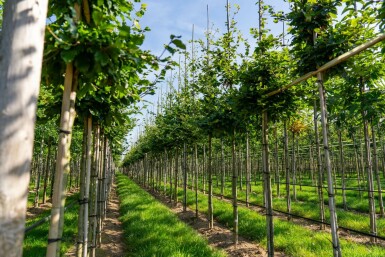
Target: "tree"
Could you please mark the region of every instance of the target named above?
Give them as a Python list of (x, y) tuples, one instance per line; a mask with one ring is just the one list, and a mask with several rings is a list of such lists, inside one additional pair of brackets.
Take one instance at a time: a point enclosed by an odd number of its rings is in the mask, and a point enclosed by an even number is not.
[(1, 92), (0, 101), (1, 114), (0, 119), (0, 246), (0, 253), (5, 256), (22, 256), (22, 246), (24, 234), (25, 218), (29, 180), (29, 174), (32, 156), (37, 100), (39, 90), (42, 64), (45, 24), (48, 1), (44, 0), (26, 1), (6, 1), (4, 8), (3, 24), (1, 33), (8, 36), (2, 38), (0, 48), (0, 88)]

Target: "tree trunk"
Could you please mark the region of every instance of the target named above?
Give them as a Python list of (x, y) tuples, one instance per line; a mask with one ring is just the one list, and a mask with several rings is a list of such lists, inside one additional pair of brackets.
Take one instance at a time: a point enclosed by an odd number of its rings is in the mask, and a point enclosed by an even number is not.
[(213, 203), (212, 199), (213, 195), (212, 174), (212, 139), (211, 135), (209, 135), (208, 140), (208, 165), (207, 163), (208, 169), (207, 171), (208, 175), (208, 214), (209, 228), (212, 229), (213, 227)]
[(174, 180), (174, 204), (176, 207), (178, 200), (178, 167), (179, 169), (178, 164), (179, 166), (178, 162), (179, 154), (178, 147), (175, 152), (175, 164), (174, 171), (175, 169)]
[(183, 148), (183, 211), (186, 212), (187, 208), (187, 153), (186, 144), (184, 141)]
[(71, 107), (74, 103), (76, 96), (76, 83), (73, 83), (74, 77), (73, 63), (68, 63), (67, 66), (66, 71), (62, 104), (58, 150), (55, 172), (54, 189), (52, 200), (51, 219), (48, 240), (48, 244), (46, 256), (49, 257), (60, 256), (60, 243), (62, 234), (62, 230), (61, 226), (64, 221), (64, 212), (66, 193), (66, 181), (69, 171), (69, 152), (71, 141), (71, 134), (74, 118), (70, 116), (73, 112)]
[(22, 255), (22, 247), (23, 243), (28, 190), (30, 175), (31, 161), (33, 153), (34, 129), (35, 125), (36, 109), (41, 73), (45, 26), (48, 0), (19, 0), (11, 1), (7, 0), (4, 5), (2, 33), (2, 38), (0, 48), (0, 111), (0, 231), (0, 251), (2, 256), (13, 257)]
[(295, 134), (296, 133), (292, 132), (292, 165), (293, 183), (293, 195), (294, 201), (297, 201), (296, 188), (296, 161), (295, 144)]
[(223, 139), (221, 139), (221, 188), (220, 190), (221, 198), (222, 200), (224, 195), (225, 181), (225, 168), (226, 162), (225, 164), (224, 154)]
[(373, 155), (373, 166), (377, 184), (378, 200), (380, 208), (380, 214), (382, 218), (385, 217), (384, 206), (382, 197), (381, 182), (379, 168), (378, 159), (377, 148), (376, 135), (376, 131), (372, 121), (371, 129), (372, 127), (372, 135)]
[(235, 129), (233, 129), (232, 142), (232, 170), (233, 174), (232, 181), (232, 188), (233, 208), (233, 242), (235, 246), (238, 244), (238, 212), (237, 191), (237, 185), (238, 175), (236, 167), (236, 156), (235, 135)]
[(194, 156), (195, 160), (195, 173), (196, 171), (195, 180), (195, 216), (197, 219), (199, 214), (198, 211), (198, 189), (199, 183), (198, 185), (199, 174), (198, 157), (198, 151), (197, 144), (195, 144), (195, 152)]
[(328, 193), (329, 202), (330, 222), (334, 257), (342, 257), (341, 252), (338, 234), (338, 230), (337, 215), (335, 205), (335, 200), (333, 184), (332, 172), (331, 167), (329, 146), (328, 137), (328, 132), (326, 103), (324, 96), (324, 90), (322, 74), (318, 72), (317, 76), (319, 85), (319, 93), (321, 112), (321, 119), (323, 138), (324, 156), (325, 162), (325, 166), (327, 171)]
[(83, 217), (84, 219), (83, 224), (84, 222), (83, 235), (83, 257), (87, 257), (88, 248), (88, 244), (89, 216), (89, 210), (90, 188), (91, 176), (92, 154), (92, 116), (87, 117), (87, 138), (86, 157), (86, 161), (85, 182), (84, 199), (83, 197), (84, 203), (84, 215)]
[(91, 172), (90, 195), (90, 199), (89, 212), (90, 212), (89, 219), (89, 248), (89, 257), (95, 257), (96, 249), (96, 241), (97, 219), (97, 209), (98, 181), (98, 177), (100, 165), (100, 125), (96, 123), (94, 138), (94, 144), (93, 153), (94, 151), (93, 160), (93, 166)]
[(43, 154), (44, 140), (44, 136), (41, 141), (40, 150), (40, 152), (37, 165), (37, 178), (35, 192), (34, 206), (35, 208), (39, 207), (39, 197), (40, 185), (41, 175), (43, 171), (44, 163)]
[(344, 210), (347, 210), (346, 196), (345, 187), (345, 170), (344, 155), (342, 139), (342, 134), (341, 129), (338, 129), (338, 139), (339, 143), (340, 159), (340, 164), (342, 175), (342, 190), (343, 202), (343, 206)]
[(48, 143), (48, 150), (46, 162), (45, 169), (44, 185), (43, 188), (43, 204), (45, 204), (47, 199), (47, 192), (48, 182), (50, 171), (51, 153), (51, 149), (52, 149), (51, 145), (51, 141), (49, 138)]
[(77, 257), (81, 257), (84, 243), (83, 241), (84, 213), (84, 203), (85, 181), (85, 170), (86, 162), (85, 164), (86, 159), (85, 156), (86, 156), (87, 134), (87, 120), (85, 117), (83, 120), (83, 128), (82, 149), (81, 159), (80, 176), (80, 184), (79, 201), (78, 222), (78, 231), (77, 238), (76, 251), (76, 255)]
[[(287, 209), (287, 213), (291, 214), (291, 205), (290, 186), (290, 175), (289, 158), (288, 141), (287, 126), (287, 122), (288, 121), (284, 120), (284, 151), (285, 165), (286, 187), (286, 191)], [(289, 215), (287, 220), (291, 220), (291, 215)]]
[(269, 163), (269, 157), (268, 134), (268, 115), (266, 109), (262, 113), (262, 133), (263, 139), (262, 137), (263, 151), (262, 150), (263, 158), (263, 170), (265, 182), (264, 180), (264, 185), (265, 193), (264, 191), (266, 210), (266, 214), (267, 236), (267, 248), (269, 257), (274, 257), (274, 231), (273, 222), (272, 201), (271, 178)]
[(274, 128), (274, 132), (275, 144), (274, 150), (275, 166), (275, 179), (277, 194), (278, 199), (280, 196), (280, 179), (279, 164), (278, 147), (278, 138), (277, 127), (277, 123)]
[(247, 131), (246, 136), (246, 206), (249, 207), (250, 198), (251, 188), (251, 184), (250, 167), (250, 162), (249, 139), (249, 134)]
[(318, 179), (318, 188), (317, 186), (318, 192), (318, 196), (320, 215), (320, 221), (321, 221), (320, 225), (320, 229), (323, 230), (325, 229), (325, 212), (323, 192), (323, 171), (321, 154), (320, 149), (320, 142), (318, 132), (317, 108), (317, 101), (318, 100), (314, 99), (314, 125), (315, 137), (316, 151), (317, 159)]

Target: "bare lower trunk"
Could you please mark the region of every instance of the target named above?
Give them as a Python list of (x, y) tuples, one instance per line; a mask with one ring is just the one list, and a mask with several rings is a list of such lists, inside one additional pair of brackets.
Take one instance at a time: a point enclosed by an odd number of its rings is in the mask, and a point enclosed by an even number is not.
[(209, 227), (210, 229), (213, 228), (213, 203), (212, 199), (213, 195), (212, 176), (212, 139), (211, 135), (209, 135), (208, 144), (208, 168), (208, 215)]
[(326, 103), (324, 95), (324, 89), (323, 84), (322, 75), (320, 72), (317, 76), (319, 84), (319, 92), (321, 112), (321, 119), (322, 127), (323, 141), (325, 165), (327, 173), (328, 191), (330, 219), (331, 233), (332, 236), (333, 252), (334, 257), (342, 257), (341, 252), (338, 234), (338, 229), (337, 216), (335, 204), (334, 188), (333, 183), (330, 155), (329, 145), (328, 138), (328, 132)]
[(340, 129), (338, 131), (338, 136), (340, 156), (340, 164), (342, 175), (341, 173), (342, 185), (342, 190), (343, 202), (343, 206), (344, 210), (347, 210), (346, 196), (345, 187), (345, 168), (344, 155), (342, 139), (342, 133)]
[(42, 199), (43, 204), (45, 204), (47, 199), (47, 192), (48, 182), (50, 171), (51, 153), (51, 149), (52, 149), (51, 145), (51, 141), (49, 139), (48, 146), (48, 150), (46, 162), (45, 169), (45, 173), (43, 191), (43, 201)]
[[(285, 167), (286, 185), (286, 189), (287, 213), (291, 214), (291, 204), (290, 185), (290, 177), (289, 158), (288, 143), (287, 126), (287, 122), (285, 119), (284, 124), (284, 149), (285, 163)], [(291, 220), (291, 216), (289, 214), (288, 219), (289, 220)]]
[(320, 225), (320, 229), (323, 230), (325, 229), (325, 216), (323, 190), (323, 171), (321, 154), (320, 149), (320, 142), (318, 134), (318, 130), (317, 109), (317, 102), (315, 98), (314, 100), (314, 126), (315, 136), (316, 150), (317, 160), (318, 180), (318, 188), (317, 186), (318, 192), (318, 196), (320, 215), (320, 221), (321, 221)]
[(376, 177), (377, 187), (378, 197), (378, 201), (380, 209), (380, 214), (382, 218), (385, 217), (384, 206), (382, 197), (381, 182), (379, 168), (378, 156), (377, 149), (376, 135), (376, 131), (374, 127), (373, 122), (371, 127), (372, 129), (372, 135), (373, 155), (373, 167), (374, 173)]
[(184, 141), (183, 150), (183, 211), (186, 212), (187, 208), (187, 153), (186, 144)]
[(250, 164), (249, 142), (249, 134), (247, 131), (246, 138), (246, 204), (247, 208), (249, 206), (251, 189), (251, 183), (250, 168)]
[(22, 256), (22, 247), (23, 243), (28, 190), (33, 144), (37, 100), (40, 83), (46, 15), (48, 0), (16, 0), (14, 1), (5, 1), (2, 32), (2, 38), (0, 48), (0, 135), (0, 250), (1, 256), (14, 257)]
[(64, 210), (66, 194), (66, 181), (69, 171), (69, 154), (71, 134), (74, 117), (71, 117), (72, 112), (71, 107), (71, 99), (75, 95), (76, 97), (76, 87), (73, 82), (74, 76), (73, 64), (69, 63), (67, 66), (65, 78), (60, 126), (60, 130), (57, 156), (55, 174), (54, 187), (54, 191), (52, 199), (51, 219), (48, 240), (48, 244), (46, 256), (49, 257), (60, 256), (60, 244), (62, 233), (62, 229), (61, 227), (64, 221)]
[(237, 186), (238, 174), (236, 168), (236, 159), (235, 134), (235, 130), (233, 130), (232, 141), (232, 170), (233, 174), (232, 183), (232, 188), (233, 208), (233, 242), (235, 246), (238, 244), (238, 212), (237, 191)]
[(43, 150), (44, 142), (44, 138), (42, 138), (40, 148), (40, 152), (38, 160), (37, 178), (35, 192), (34, 206), (35, 208), (39, 207), (39, 197), (40, 187), (41, 175), (43, 171), (44, 167)]
[(269, 257), (274, 257), (274, 229), (273, 225), (272, 198), (271, 181), (271, 177), (269, 163), (269, 157), (268, 134), (268, 115), (265, 109), (262, 114), (262, 140), (263, 150), (262, 152), (263, 156), (262, 160), (263, 160), (264, 184), (265, 193), (264, 191), (266, 210), (266, 214), (267, 236), (267, 248)]

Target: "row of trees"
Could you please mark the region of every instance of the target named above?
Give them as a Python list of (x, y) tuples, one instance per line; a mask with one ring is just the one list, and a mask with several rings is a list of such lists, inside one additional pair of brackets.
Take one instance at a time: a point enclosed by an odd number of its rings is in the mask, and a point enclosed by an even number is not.
[[(188, 63), (177, 77), (178, 90), (172, 89), (159, 108), (160, 112), (147, 125), (144, 132), (125, 158), (124, 165), (135, 167), (150, 155), (161, 160), (172, 152), (175, 156), (176, 168), (179, 149), (202, 147), (207, 153), (207, 165), (205, 178), (209, 197), (209, 228), (212, 223), (212, 140), (218, 139), (216, 149), (221, 149), (220, 145), (225, 144), (232, 156), (232, 191), (234, 211), (234, 243), (237, 243), (237, 186), (239, 177), (236, 167), (236, 157), (237, 147), (244, 146), (246, 159), (252, 145), (261, 152), (262, 171), (264, 182), (264, 200), (267, 211), (268, 247), (269, 256), (274, 256), (273, 242), (272, 201), (270, 184), (271, 170), (274, 166), (278, 183), (280, 174), (277, 158), (281, 160), (287, 185), (293, 184), (294, 194), (298, 176), (294, 145), (300, 140), (308, 146), (314, 167), (317, 162), (317, 170), (307, 170), (317, 179), (321, 221), (325, 221), (323, 183), (327, 184), (334, 256), (341, 256), (337, 230), (338, 226), (335, 205), (335, 173), (340, 177), (343, 195), (346, 188), (346, 168), (343, 164), (347, 160), (344, 144), (353, 143), (356, 155), (362, 146), (365, 154), (355, 156), (355, 160), (361, 160), (355, 171), (361, 186), (367, 190), (370, 220), (371, 234), (376, 235), (376, 215), (374, 193), (376, 189), (379, 193), (379, 203), (382, 207), (381, 180), (378, 163), (385, 150), (376, 149), (376, 141), (382, 142), (384, 109), (383, 62), (382, 47), (375, 46), (341, 64), (319, 72), (316, 80), (311, 78), (321, 66), (357, 46), (365, 43), (379, 34), (378, 28), (383, 25), (381, 4), (374, 1), (309, 1), (290, 0), (290, 13), (276, 12), (259, 0), (259, 27), (251, 30), (257, 45), (253, 50), (237, 29), (235, 20), (228, 19), (226, 32), (217, 39), (207, 30), (207, 41), (192, 42), (194, 50), (198, 44), (203, 55), (185, 53)], [(290, 26), (291, 42), (290, 47), (281, 45), (281, 38), (270, 34), (266, 27), (266, 10), (278, 21), (287, 22)], [(286, 185), (287, 210), (290, 214), (291, 191)], [(303, 84), (289, 83), (303, 74), (307, 79)], [(246, 180), (250, 184), (249, 162), (245, 160)], [(338, 156), (333, 162), (338, 171), (333, 173), (332, 156)], [(275, 141), (269, 141), (268, 136), (273, 130)], [(330, 152), (332, 144), (340, 153)], [(289, 148), (289, 129), (293, 147)], [(178, 181), (178, 172), (173, 172), (174, 179)], [(374, 42), (384, 39), (382, 34)], [(333, 134), (336, 141), (329, 142)], [(305, 130), (307, 137), (301, 136)], [(269, 148), (275, 153), (271, 156)], [(172, 80), (168, 85), (173, 88)], [(359, 171), (365, 167), (365, 172)]]

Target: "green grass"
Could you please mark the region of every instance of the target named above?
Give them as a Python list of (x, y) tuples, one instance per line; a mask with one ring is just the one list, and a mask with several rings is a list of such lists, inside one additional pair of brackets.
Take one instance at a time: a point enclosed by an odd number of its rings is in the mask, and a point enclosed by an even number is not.
[[(46, 252), (48, 236), (49, 226), (49, 221), (42, 225), (28, 232), (25, 236), (23, 248), (23, 257), (30, 257), (45, 256)], [(78, 213), (78, 205), (76, 204), (66, 210), (65, 215), (64, 229), (61, 244), (61, 255), (68, 251), (70, 247), (74, 244), (77, 231)], [(36, 222), (42, 218), (47, 216), (50, 214), (50, 210), (48, 210), (34, 218), (26, 221), (26, 227)], [(78, 199), (78, 193), (67, 198), (66, 202), (68, 204)]]
[(192, 229), (178, 219), (168, 208), (157, 201), (154, 198), (131, 181), (125, 175), (117, 174), (117, 180), (118, 188), (117, 190), (121, 203), (120, 209), (121, 217), (129, 250), (126, 256), (145, 257), (143, 256), (169, 257), (216, 256), (216, 257), (225, 256), (223, 252), (214, 249), (207, 245), (207, 241), (201, 237)]
[[(364, 212), (362, 213), (358, 213), (354, 211), (345, 211), (341, 209), (342, 205), (342, 196), (338, 195), (336, 198), (337, 203), (337, 207), (341, 207), (337, 211), (338, 223), (340, 226), (368, 233), (370, 232), (370, 220), (369, 215), (364, 213), (368, 208), (368, 200), (365, 198), (362, 199), (358, 196), (354, 196), (352, 192), (347, 192), (347, 200), (349, 209)], [(319, 209), (318, 196), (313, 187), (302, 186), (302, 191), (297, 184), (297, 202), (292, 199), (291, 206), (291, 213), (308, 218), (319, 220), (320, 213)], [(273, 184), (273, 208), (282, 211), (286, 211), (286, 199), (284, 196), (286, 193), (285, 185), (281, 185), (281, 197), (277, 197), (276, 188)], [(252, 193), (250, 196), (250, 202), (260, 205), (263, 205), (263, 189), (260, 181), (259, 185), (252, 184)], [(385, 236), (385, 219), (377, 219), (377, 225), (378, 235)], [(231, 198), (231, 182), (227, 182), (224, 195)], [(246, 200), (245, 191), (238, 190), (238, 199)], [(326, 221), (329, 221), (329, 214), (328, 207), (325, 205), (325, 215)], [(215, 194), (220, 194), (220, 188), (214, 186), (213, 190)], [(327, 192), (325, 190), (324, 195), (325, 203), (328, 204)], [(293, 194), (292, 187), (291, 189), (291, 195)], [(203, 185), (200, 185), (200, 189), (202, 189)]]
[[(290, 256), (301, 257), (320, 257), (333, 256), (330, 233), (319, 231), (315, 232), (290, 222), (278, 219), (274, 219), (274, 230), (275, 250), (284, 252)], [(239, 207), (239, 234), (245, 237), (260, 243), (266, 247), (266, 224), (265, 217), (260, 214), (245, 207)], [(367, 246), (341, 239), (341, 248), (344, 256), (355, 257), (376, 257), (385, 256), (385, 249), (377, 246)], [(214, 211), (214, 217), (221, 223), (231, 228), (233, 223), (232, 204), (215, 198), (213, 199)], [(207, 213), (207, 196), (200, 193), (198, 197), (199, 202), (198, 205), (201, 212)], [(188, 193), (188, 205), (195, 209), (195, 193), (189, 190)], [(179, 189), (179, 196), (181, 197), (183, 192)]]

